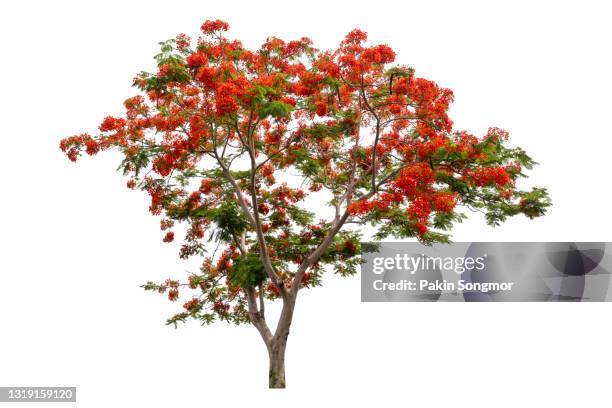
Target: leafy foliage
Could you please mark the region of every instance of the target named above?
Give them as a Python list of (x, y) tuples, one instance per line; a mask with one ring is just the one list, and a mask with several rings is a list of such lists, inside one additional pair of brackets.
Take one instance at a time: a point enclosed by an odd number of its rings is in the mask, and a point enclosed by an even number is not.
[(243, 288), (254, 288), (262, 284), (267, 279), (267, 275), (263, 264), (258, 254), (249, 253), (235, 259), (232, 270), (229, 274), (228, 277), (231, 284)]
[(235, 202), (231, 201), (227, 201), (222, 203), (219, 207), (201, 213), (202, 217), (207, 218), (216, 223), (217, 228), (216, 239), (228, 242), (232, 242), (237, 237), (241, 235), (248, 227), (247, 221)]

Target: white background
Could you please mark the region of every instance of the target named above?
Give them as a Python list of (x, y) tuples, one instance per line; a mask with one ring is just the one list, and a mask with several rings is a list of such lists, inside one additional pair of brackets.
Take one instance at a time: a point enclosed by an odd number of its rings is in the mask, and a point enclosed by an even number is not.
[(398, 62), (414, 66), (419, 74), (456, 91), (451, 116), (458, 126), (480, 134), (493, 124), (511, 131), (511, 142), (524, 147), (540, 163), (527, 183), (548, 187), (555, 205), (546, 217), (530, 222), (518, 217), (493, 230), (475, 215), (454, 230), (455, 241), (611, 241), (609, 207), (611, 75), (609, 11), (603, 2), (436, 2), (432, 1), (374, 2), (235, 2), (42, 2), (14, 1), (0, 4), (0, 119), (0, 166), (2, 177), (0, 211), (0, 386), (49, 385), (78, 386), (78, 406), (271, 406), (369, 406), (373, 404), (417, 406), (598, 406), (609, 399), (608, 369), (611, 365), (610, 304), (368, 304), (360, 303), (359, 278), (330, 277), (323, 288), (301, 293), (289, 342), (287, 358), (287, 391), (267, 391), (267, 354), (254, 328), (220, 324), (202, 328), (194, 322), (175, 330), (163, 323), (179, 306), (138, 288), (142, 282), (183, 275), (186, 266), (178, 262), (178, 245), (162, 244), (157, 220), (147, 213), (147, 196), (125, 189), (125, 179), (114, 171), (120, 158), (111, 152), (72, 164), (58, 151), (59, 138), (96, 129), (104, 115), (121, 114), (122, 101), (135, 93), (130, 81), (140, 69), (151, 69), (158, 42), (181, 32), (195, 35), (205, 18), (222, 18), (231, 24), (230, 34), (254, 49), (270, 34), (288, 39), (310, 36), (319, 48), (333, 48), (351, 28), (359, 27), (368, 32), (372, 43), (387, 42), (397, 51)]

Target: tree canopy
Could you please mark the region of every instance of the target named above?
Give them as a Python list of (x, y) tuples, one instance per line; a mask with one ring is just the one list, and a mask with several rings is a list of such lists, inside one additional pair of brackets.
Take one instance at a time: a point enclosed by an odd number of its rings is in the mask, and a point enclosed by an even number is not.
[[(105, 117), (95, 134), (86, 133), (63, 139), (60, 146), (70, 160), (114, 148), (124, 155), (119, 168), (128, 177), (127, 186), (150, 194), (150, 213), (160, 216), (164, 242), (175, 240), (175, 226), (183, 222), (187, 227), (179, 257), (203, 256), (202, 268), (184, 281), (171, 279), (160, 283), (149, 282), (143, 287), (164, 293), (174, 302), (184, 290), (191, 293), (182, 310), (167, 321), (172, 324), (192, 318), (207, 324), (217, 319), (238, 323), (253, 322), (264, 338), (272, 336), (265, 322), (263, 301), (280, 298), (292, 308), (299, 288), (320, 285), (323, 268), (332, 267), (339, 275), (352, 275), (359, 264), (361, 225), (376, 227), (376, 238), (415, 238), (424, 243), (448, 242), (451, 226), (465, 218), (462, 207), (484, 212), (488, 224), (497, 225), (517, 213), (531, 218), (543, 215), (550, 203), (545, 189), (518, 190), (517, 182), (535, 163), (521, 148), (509, 146), (507, 131), (493, 127), (480, 137), (455, 128), (447, 113), (453, 92), (417, 75), (412, 67), (394, 63), (396, 56), (390, 45), (367, 45), (367, 34), (357, 29), (350, 32), (335, 50), (318, 50), (307, 37), (287, 42), (271, 36), (256, 51), (245, 48), (240, 41), (225, 38), (228, 24), (218, 20), (203, 23), (201, 36), (196, 42), (183, 34), (162, 43), (156, 56), (157, 72), (140, 72), (133, 81), (140, 93), (124, 101), (125, 113), (122, 117)], [(323, 213), (312, 207), (312, 196), (330, 211)], [(218, 253), (206, 251), (209, 240), (219, 247)], [(280, 317), (291, 323), (290, 311)]]

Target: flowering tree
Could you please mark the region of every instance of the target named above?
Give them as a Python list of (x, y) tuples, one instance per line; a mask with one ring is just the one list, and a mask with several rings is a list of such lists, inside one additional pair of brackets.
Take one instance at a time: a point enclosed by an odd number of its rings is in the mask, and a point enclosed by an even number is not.
[[(366, 33), (353, 29), (334, 51), (320, 51), (306, 38), (288, 42), (271, 37), (256, 51), (247, 50), (239, 41), (226, 39), (227, 23), (217, 20), (202, 24), (203, 36), (194, 44), (184, 33), (161, 44), (156, 73), (141, 72), (133, 83), (142, 93), (126, 100), (124, 117), (105, 117), (96, 135), (82, 134), (61, 140), (60, 147), (73, 162), (83, 153), (90, 155), (115, 147), (124, 155), (120, 168), (128, 176), (127, 187), (145, 191), (151, 196), (150, 213), (161, 216), (164, 243), (174, 241), (176, 224), (186, 224), (180, 257), (203, 256), (202, 267), (185, 281), (169, 279), (161, 283), (148, 282), (143, 288), (166, 294), (171, 301), (179, 299), (179, 292), (193, 293), (180, 312), (167, 320), (173, 325), (191, 318), (208, 324), (217, 319), (235, 323), (251, 323), (260, 333), (269, 353), (269, 387), (285, 387), (284, 354), (299, 290), (320, 285), (323, 269), (331, 269), (343, 276), (354, 274), (359, 263), (360, 245), (359, 226), (367, 224), (377, 227), (374, 239), (414, 237), (425, 243), (449, 241), (445, 232), (466, 216), (457, 211), (460, 205), (483, 212), (490, 224), (495, 225), (520, 212), (530, 218), (542, 215), (550, 204), (545, 189), (517, 190), (515, 183), (534, 163), (522, 149), (507, 147), (508, 132), (492, 127), (482, 138), (453, 128), (447, 112), (453, 93), (426, 79), (416, 77), (413, 68), (393, 64), (395, 53), (388, 45), (366, 46)], [(274, 331), (266, 319), (265, 304), (280, 299), (283, 307)], [(313, 199), (327, 204), (327, 211), (313, 213), (308, 204)], [(209, 254), (207, 240), (220, 250)]]

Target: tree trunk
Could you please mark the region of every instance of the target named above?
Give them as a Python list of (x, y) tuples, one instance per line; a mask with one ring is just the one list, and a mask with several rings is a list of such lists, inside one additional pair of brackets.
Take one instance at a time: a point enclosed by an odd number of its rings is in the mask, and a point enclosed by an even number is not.
[(285, 388), (286, 385), (285, 380), (285, 352), (287, 340), (287, 337), (281, 337), (272, 340), (268, 348), (270, 362), (269, 369), (269, 388)]

